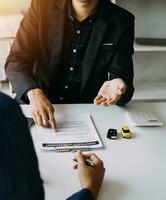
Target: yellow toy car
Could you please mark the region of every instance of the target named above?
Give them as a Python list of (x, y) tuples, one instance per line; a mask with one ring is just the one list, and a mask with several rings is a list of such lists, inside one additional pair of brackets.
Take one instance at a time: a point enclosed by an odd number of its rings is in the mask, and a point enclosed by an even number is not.
[(129, 126), (123, 126), (121, 129), (122, 134), (123, 138), (129, 139), (132, 138), (132, 134), (128, 127)]

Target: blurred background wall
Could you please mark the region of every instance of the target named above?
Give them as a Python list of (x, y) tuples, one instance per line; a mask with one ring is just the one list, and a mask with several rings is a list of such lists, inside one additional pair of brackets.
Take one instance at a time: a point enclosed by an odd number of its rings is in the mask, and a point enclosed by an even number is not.
[(31, 1), (32, 0), (0, 0), (0, 15), (4, 14), (8, 14), (17, 12), (19, 10), (26, 10), (28, 7)]

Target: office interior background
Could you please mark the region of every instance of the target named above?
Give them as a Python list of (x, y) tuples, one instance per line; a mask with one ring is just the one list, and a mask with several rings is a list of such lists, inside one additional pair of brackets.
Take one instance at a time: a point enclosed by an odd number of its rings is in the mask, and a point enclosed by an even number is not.
[[(135, 76), (134, 83), (136, 89), (133, 98), (133, 100), (159, 101), (157, 100), (166, 101), (166, 41), (166, 14), (165, 10), (166, 6), (166, 0), (113, 0), (111, 1), (125, 8), (130, 11), (135, 15), (136, 19), (136, 23), (135, 34), (136, 38), (155, 38), (159, 43), (152, 44), (150, 45), (145, 43), (139, 44), (135, 42), (134, 47), (135, 49), (135, 53), (133, 57), (134, 63)], [(5, 61), (17, 31), (20, 22), (28, 8), (31, 0), (0, 0), (0, 90), (14, 97), (10, 85), (6, 79), (5, 75), (4, 68)]]

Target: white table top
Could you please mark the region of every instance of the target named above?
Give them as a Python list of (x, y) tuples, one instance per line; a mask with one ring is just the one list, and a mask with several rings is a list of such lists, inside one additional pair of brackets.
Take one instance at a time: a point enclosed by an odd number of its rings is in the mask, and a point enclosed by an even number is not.
[[(98, 200), (166, 200), (166, 194), (165, 188), (166, 182), (166, 111), (165, 113), (166, 103), (130, 103), (127, 107), (123, 108), (117, 106), (107, 107), (94, 106), (89, 104), (61, 105), (55, 105), (55, 110), (56, 114), (74, 114), (89, 113), (91, 114), (98, 131), (104, 144), (105, 148), (96, 152), (104, 161), (106, 170), (105, 177), (99, 196)], [(39, 163), (42, 179), (43, 177), (46, 196), (46, 200), (55, 200), (53, 199), (63, 200), (80, 189), (79, 181), (77, 176), (77, 172), (72, 169), (74, 153), (68, 153), (42, 152), (39, 147), (38, 139), (36, 135), (35, 125), (31, 130), (31, 131), (35, 146), (39, 161)], [(158, 114), (164, 124), (162, 127), (144, 128), (133, 127), (127, 123), (124, 112), (131, 109), (152, 110)], [(130, 140), (124, 139), (110, 140), (106, 138), (106, 133), (109, 128), (116, 128), (119, 130), (124, 124), (128, 124), (130, 129), (134, 133), (134, 137)], [(28, 106), (22, 106), (23, 110), (26, 116), (30, 116)]]

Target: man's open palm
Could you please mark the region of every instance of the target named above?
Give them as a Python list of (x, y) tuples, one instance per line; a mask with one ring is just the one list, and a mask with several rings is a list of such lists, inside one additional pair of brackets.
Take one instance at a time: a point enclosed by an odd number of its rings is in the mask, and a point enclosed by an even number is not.
[(122, 95), (126, 92), (127, 86), (125, 82), (121, 79), (119, 78), (115, 78), (117, 79), (112, 79), (114, 80), (104, 82), (104, 83), (100, 89), (98, 93), (98, 94), (94, 100), (94, 103), (97, 105), (105, 105), (103, 106), (115, 105), (120, 99)]

